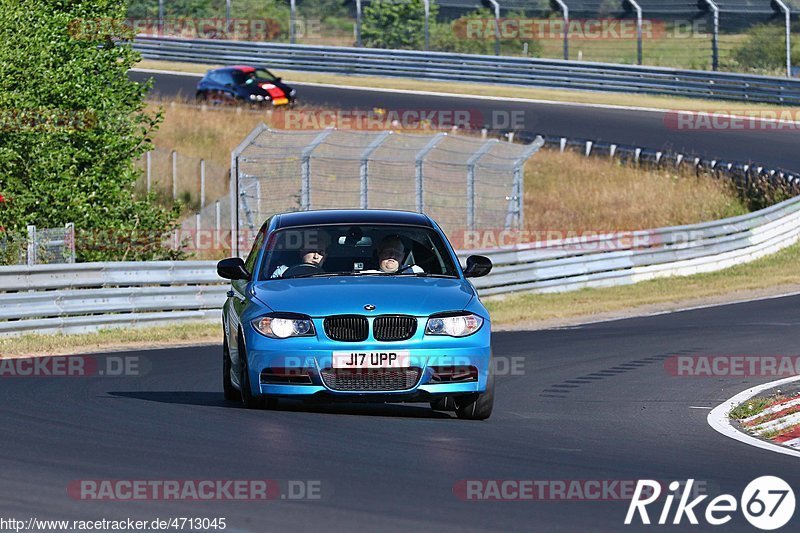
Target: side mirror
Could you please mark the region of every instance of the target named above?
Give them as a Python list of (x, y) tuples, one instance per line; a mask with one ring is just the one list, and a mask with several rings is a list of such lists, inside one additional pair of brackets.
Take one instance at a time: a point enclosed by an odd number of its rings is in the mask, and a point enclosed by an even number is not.
[(477, 255), (472, 255), (467, 258), (466, 267), (464, 270), (464, 275), (469, 278), (474, 277), (481, 277), (489, 274), (492, 268), (492, 262), (488, 257)]
[(218, 262), (217, 267), (217, 272), (219, 276), (225, 279), (236, 280), (250, 280), (250, 274), (245, 267), (244, 262), (241, 258), (237, 257), (230, 258), (224, 259)]
[(276, 77), (276, 81), (281, 82), (282, 82), (282, 77)]

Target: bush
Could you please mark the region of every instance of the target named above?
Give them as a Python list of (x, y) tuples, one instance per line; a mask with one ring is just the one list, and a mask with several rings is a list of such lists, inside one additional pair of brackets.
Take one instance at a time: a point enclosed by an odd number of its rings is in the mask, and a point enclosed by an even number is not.
[[(363, 10), (362, 31), (362, 39), (364, 46), (375, 48), (404, 49), (416, 49), (420, 50), (424, 48), (424, 23), (425, 17), (424, 4), (422, 0), (375, 0), (367, 5)], [(433, 27), (438, 11), (438, 7), (436, 3), (430, 3), (429, 24)]]
[[(85, 21), (125, 18), (124, 6), (115, 0), (0, 0), (0, 147), (0, 191), (8, 200), (0, 211), (0, 225), (11, 233), (23, 231), (27, 224), (53, 228), (72, 221), (81, 236), (112, 230), (123, 248), (101, 247), (76, 251), (80, 260), (156, 259), (177, 257), (163, 244), (175, 226), (179, 207), (169, 210), (156, 206), (150, 199), (137, 199), (134, 195), (134, 184), (140, 174), (132, 162), (151, 147), (150, 135), (160, 120), (160, 114), (148, 115), (143, 108), (148, 87), (128, 81), (127, 72), (140, 58), (129, 45), (116, 46), (109, 34), (75, 31)], [(143, 233), (149, 236), (144, 244), (132, 236)]]
[[(752, 27), (748, 32), (747, 39), (734, 49), (732, 56), (739, 69), (758, 70), (777, 70), (784, 69), (786, 64), (786, 53), (785, 30), (784, 25), (764, 24)], [(793, 59), (797, 55), (793, 53)]]

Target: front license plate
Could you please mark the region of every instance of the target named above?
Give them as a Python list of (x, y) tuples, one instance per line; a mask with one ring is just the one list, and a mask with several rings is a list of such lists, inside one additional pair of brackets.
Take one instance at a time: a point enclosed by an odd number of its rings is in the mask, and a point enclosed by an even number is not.
[(277, 98), (273, 100), (273, 105), (284, 105), (288, 104), (288, 98)]
[(333, 352), (332, 365), (333, 369), (358, 369), (381, 368), (409, 368), (410, 352), (406, 350), (404, 351), (378, 351), (374, 352), (340, 351)]

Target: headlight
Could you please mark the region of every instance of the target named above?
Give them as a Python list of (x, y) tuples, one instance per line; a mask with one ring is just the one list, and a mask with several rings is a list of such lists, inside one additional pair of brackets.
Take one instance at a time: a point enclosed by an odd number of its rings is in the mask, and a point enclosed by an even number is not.
[(289, 95), (293, 97), (296, 93), (296, 89), (291, 89)]
[(291, 337), (296, 337), (311, 336), (315, 335), (315, 331), (312, 320), (308, 318), (293, 318), (273, 317), (267, 316), (255, 319), (251, 322), (254, 328), (260, 333), (268, 337), (281, 339)]
[(425, 335), (443, 335), (455, 337), (463, 337), (468, 336), (478, 331), (481, 327), (484, 320), (479, 316), (472, 314), (462, 314), (464, 315), (446, 316), (434, 316), (429, 318), (425, 330)]

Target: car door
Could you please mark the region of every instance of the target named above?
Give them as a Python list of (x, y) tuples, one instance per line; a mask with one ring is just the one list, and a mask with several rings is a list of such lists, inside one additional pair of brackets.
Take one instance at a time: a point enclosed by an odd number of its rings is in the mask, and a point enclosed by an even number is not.
[(210, 87), (209, 94), (209, 98), (213, 104), (220, 104), (231, 103), (236, 100), (236, 95), (233, 77), (229, 71), (214, 71), (209, 76)]

